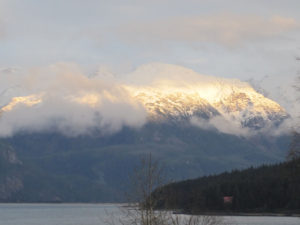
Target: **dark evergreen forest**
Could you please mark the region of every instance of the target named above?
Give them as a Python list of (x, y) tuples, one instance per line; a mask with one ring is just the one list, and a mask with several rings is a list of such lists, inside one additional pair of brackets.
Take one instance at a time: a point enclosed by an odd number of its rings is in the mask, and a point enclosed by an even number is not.
[(266, 165), (256, 168), (251, 168), (244, 170), (235, 170), (231, 172), (227, 172), (217, 175), (207, 176), (196, 179), (173, 183), (157, 189), (152, 193), (156, 200), (156, 204), (157, 208), (164, 208), (181, 210), (185, 212), (196, 213), (208, 211), (256, 212), (300, 212), (300, 158), (274, 165)]

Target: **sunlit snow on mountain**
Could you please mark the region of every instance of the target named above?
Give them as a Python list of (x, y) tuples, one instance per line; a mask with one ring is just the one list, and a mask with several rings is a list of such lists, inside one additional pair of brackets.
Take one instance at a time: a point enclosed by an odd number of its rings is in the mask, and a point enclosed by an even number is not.
[[(97, 130), (103, 133), (111, 133), (120, 130), (122, 126), (140, 127), (149, 121), (178, 123), (187, 122), (205, 129), (216, 129), (220, 132), (241, 135), (250, 135), (260, 132), (279, 130), (286, 129), (287, 113), (278, 103), (265, 97), (257, 92), (248, 84), (235, 79), (227, 79), (199, 74), (189, 69), (175, 65), (171, 65), (159, 63), (154, 63), (140, 66), (133, 72), (119, 77), (99, 75), (90, 78), (84, 75), (77, 66), (66, 64), (60, 64), (28, 71), (24, 74), (9, 74), (11, 82), (1, 87), (0, 103), (2, 103), (0, 123), (0, 135), (8, 136), (20, 131), (40, 131), (54, 129), (66, 134), (73, 136), (89, 133)], [(7, 79), (4, 73), (0, 80)], [(13, 78), (18, 75), (18, 79)]]

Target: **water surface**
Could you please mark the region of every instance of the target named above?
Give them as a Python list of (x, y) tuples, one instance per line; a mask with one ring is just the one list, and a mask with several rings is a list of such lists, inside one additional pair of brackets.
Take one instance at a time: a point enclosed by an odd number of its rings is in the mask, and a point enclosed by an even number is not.
[[(119, 205), (111, 204), (0, 204), (0, 225), (105, 225), (111, 219), (112, 215), (120, 216)], [(281, 217), (237, 216), (225, 216), (224, 219), (228, 225), (300, 225), (300, 218), (294, 217)]]

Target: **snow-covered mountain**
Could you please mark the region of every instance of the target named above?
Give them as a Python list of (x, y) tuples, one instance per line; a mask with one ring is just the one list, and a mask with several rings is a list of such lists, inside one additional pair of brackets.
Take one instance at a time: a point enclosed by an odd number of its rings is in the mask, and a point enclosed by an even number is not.
[[(234, 124), (234, 131), (245, 127), (254, 130), (258, 130), (262, 128), (276, 126), (289, 116), (284, 108), (274, 101), (265, 97), (259, 93), (247, 83), (234, 79), (228, 79), (199, 74), (189, 69), (180, 66), (158, 63), (154, 63), (141, 66), (131, 73), (124, 76), (120, 79), (112, 78), (108, 81), (101, 75), (89, 78), (80, 74), (58, 74), (46, 82), (36, 76), (32, 82), (31, 77), (24, 78), (25, 83), (30, 84), (29, 88), (17, 86), (3, 90), (0, 99), (1, 107), (0, 112), (7, 117), (5, 123), (6, 130), (18, 131), (18, 127), (23, 130), (31, 129), (31, 119), (37, 130), (45, 129), (49, 123), (53, 128), (53, 121), (61, 121), (56, 126), (64, 130), (67, 126), (68, 133), (71, 128), (80, 134), (91, 128), (110, 129), (114, 131), (120, 130), (123, 125), (134, 126), (141, 126), (149, 121), (163, 121), (167, 120), (173, 122), (201, 120), (201, 124), (206, 123), (206, 128), (213, 119), (213, 125), (217, 129)], [(225, 121), (224, 126), (219, 121)], [(37, 110), (28, 110), (35, 107)], [(228, 132), (232, 134), (238, 132)], [(199, 121), (195, 123), (200, 125)]]
[[(150, 114), (150, 118), (156, 120), (162, 120), (168, 118), (175, 120), (188, 119), (194, 117), (199, 117), (207, 120), (221, 116), (225, 119), (238, 121), (242, 127), (249, 127), (259, 129), (274, 123), (277, 124), (289, 116), (284, 108), (274, 101), (265, 97), (256, 91), (247, 83), (234, 79), (226, 79), (203, 75), (197, 73), (189, 69), (173, 65), (159, 64), (152, 64), (141, 67), (133, 75), (136, 84), (127, 87), (132, 96), (142, 103)], [(141, 79), (136, 74), (145, 74), (152, 77), (147, 80), (147, 85), (135, 80)]]
[[(12, 153), (2, 161), (14, 161), (16, 164), (8, 163), (6, 168), (13, 170), (8, 183), (4, 180), (0, 181), (0, 188), (10, 187), (10, 191), (0, 195), (0, 201), (9, 202), (58, 202), (87, 202), (104, 201), (108, 202), (124, 200), (119, 194), (128, 186), (128, 176), (144, 155), (151, 153), (155, 159), (160, 159), (165, 167), (170, 180), (189, 179), (203, 175), (214, 174), (228, 170), (245, 168), (284, 160), (289, 143), (290, 137), (285, 135), (268, 135), (263, 128), (276, 128), (281, 121), (288, 117), (288, 113), (278, 104), (255, 91), (249, 84), (238, 80), (218, 78), (199, 74), (191, 70), (178, 66), (162, 64), (150, 64), (141, 67), (121, 79), (111, 78), (105, 83), (105, 78), (100, 76), (90, 78), (80, 74), (64, 73), (51, 77), (46, 81), (38, 76), (30, 77), (19, 81), (19, 86), (11, 85), (0, 93), (0, 137), (9, 136), (1, 139), (5, 148), (5, 141), (14, 148), (17, 158)], [(0, 161), (2, 150), (0, 141)]]

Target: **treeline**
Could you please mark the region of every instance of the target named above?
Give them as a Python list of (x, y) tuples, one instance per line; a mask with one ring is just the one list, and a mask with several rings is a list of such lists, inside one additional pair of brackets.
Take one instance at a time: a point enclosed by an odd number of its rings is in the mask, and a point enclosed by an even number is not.
[(250, 168), (245, 170), (228, 172), (212, 176), (206, 176), (201, 178), (169, 184), (154, 191), (153, 195), (156, 201), (156, 208), (175, 209), (193, 213), (209, 211), (255, 212), (300, 212), (300, 159), (269, 166), (265, 165), (258, 168)]

